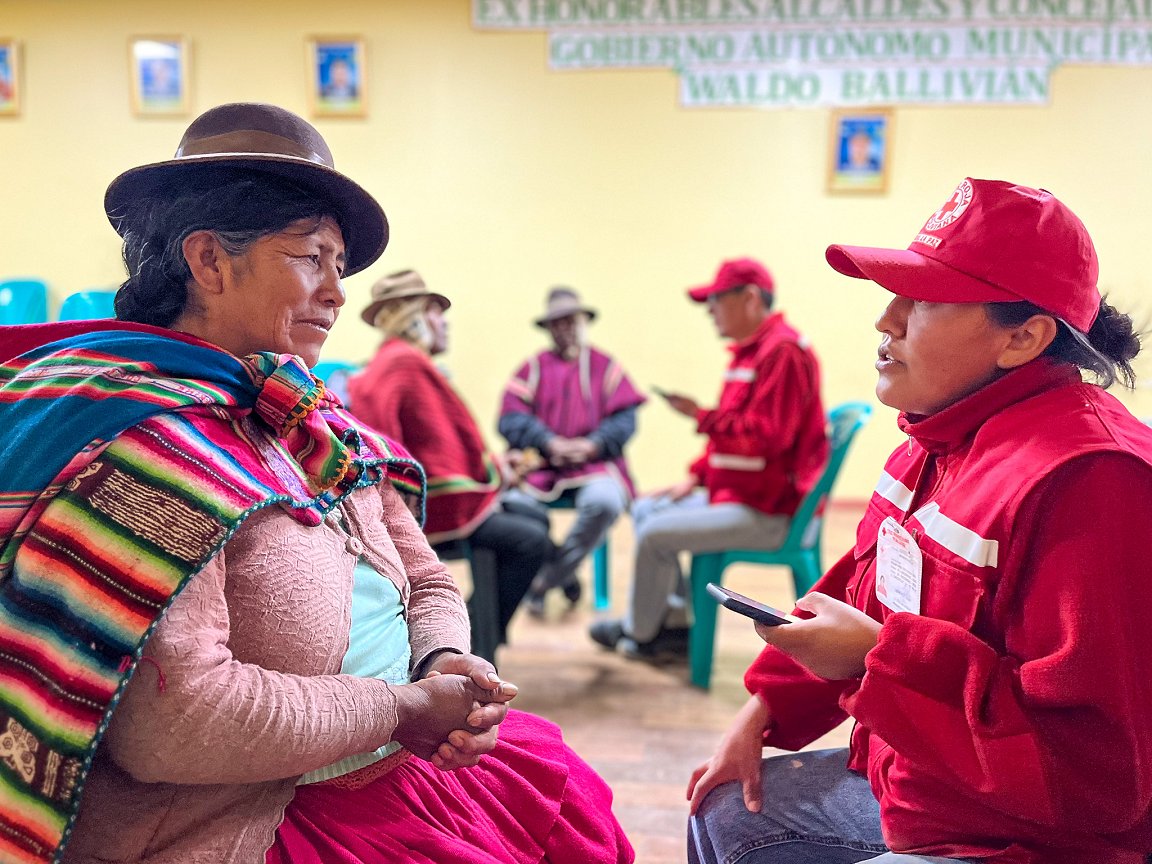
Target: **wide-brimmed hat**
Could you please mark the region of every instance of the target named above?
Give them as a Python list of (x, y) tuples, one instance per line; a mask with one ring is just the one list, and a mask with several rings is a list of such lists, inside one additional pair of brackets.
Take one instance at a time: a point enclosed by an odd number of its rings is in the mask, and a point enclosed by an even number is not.
[(723, 261), (711, 283), (688, 289), (688, 295), (693, 301), (703, 303), (711, 296), (749, 285), (753, 285), (769, 293), (774, 292), (774, 282), (768, 270), (759, 262), (754, 259), (745, 257)]
[(947, 303), (1028, 302), (1056, 316), (1083, 333), (1089, 331), (1102, 302), (1097, 282), (1100, 266), (1090, 237), (1082, 221), (1048, 191), (1000, 181), (965, 178), (941, 207), (931, 215), (906, 250), (834, 245), (826, 249), (826, 260), (837, 271), (856, 278), (872, 280), (893, 293), (916, 300)]
[(545, 313), (534, 321), (537, 327), (546, 328), (549, 323), (575, 314), (584, 313), (592, 321), (597, 315), (596, 310), (585, 306), (581, 303), (578, 293), (574, 289), (564, 286), (555, 286), (548, 291)]
[(450, 301), (443, 295), (429, 290), (421, 276), (414, 270), (408, 269), (389, 274), (376, 281), (371, 288), (370, 301), (361, 313), (362, 320), (374, 327), (377, 314), (383, 305), (391, 301), (420, 297), (434, 298), (445, 310), (451, 307)]
[(381, 255), (388, 241), (388, 223), (382, 208), (366, 190), (335, 169), (331, 151), (318, 131), (301, 117), (274, 105), (258, 103), (230, 103), (212, 108), (194, 120), (184, 133), (173, 159), (132, 168), (113, 180), (105, 194), (105, 210), (114, 228), (121, 234), (127, 229), (134, 204), (143, 199), (163, 196), (218, 176), (221, 169), (237, 169), (282, 177), (313, 192), (331, 205), (338, 215), (344, 236), (346, 261), (343, 275), (351, 275), (367, 267)]

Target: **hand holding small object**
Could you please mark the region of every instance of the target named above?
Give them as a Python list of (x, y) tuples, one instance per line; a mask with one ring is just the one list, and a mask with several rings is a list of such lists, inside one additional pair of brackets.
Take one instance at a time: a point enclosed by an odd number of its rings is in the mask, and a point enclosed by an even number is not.
[(505, 454), (502, 467), (505, 478), (510, 486), (518, 486), (526, 475), (532, 472), (544, 467), (547, 463), (543, 456), (535, 448), (508, 450)]
[(881, 624), (854, 607), (821, 593), (813, 592), (801, 598), (796, 605), (798, 609), (812, 613), (814, 617), (797, 621), (786, 626), (766, 626), (757, 622), (756, 631), (765, 642), (775, 646), (817, 675), (828, 680), (843, 680), (862, 676), (865, 670), (865, 656), (878, 642)]
[(653, 388), (655, 393), (665, 399), (669, 406), (679, 413), (689, 417), (695, 418), (700, 408), (697, 402), (689, 397), (663, 390), (659, 388)]

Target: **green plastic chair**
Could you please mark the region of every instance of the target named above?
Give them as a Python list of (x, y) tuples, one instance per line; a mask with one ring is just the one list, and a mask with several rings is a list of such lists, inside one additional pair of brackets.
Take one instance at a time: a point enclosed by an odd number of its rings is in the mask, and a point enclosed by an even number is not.
[(63, 321), (96, 319), (115, 318), (114, 306), (115, 290), (105, 289), (91, 289), (74, 293), (65, 298), (61, 307), (58, 320)]
[(856, 434), (870, 418), (873, 409), (867, 403), (851, 402), (834, 407), (829, 413), (830, 456), (822, 475), (801, 503), (792, 520), (787, 537), (781, 547), (775, 550), (732, 550), (693, 554), (690, 579), (694, 621), (690, 633), (689, 648), (691, 684), (706, 690), (710, 687), (718, 605), (705, 588), (710, 581), (721, 585), (723, 571), (733, 563), (751, 563), (791, 567), (797, 597), (807, 593), (823, 573), (820, 550), (824, 512), (830, 492)]
[(47, 322), (47, 284), (40, 279), (10, 279), (0, 281), (0, 325), (13, 325)]

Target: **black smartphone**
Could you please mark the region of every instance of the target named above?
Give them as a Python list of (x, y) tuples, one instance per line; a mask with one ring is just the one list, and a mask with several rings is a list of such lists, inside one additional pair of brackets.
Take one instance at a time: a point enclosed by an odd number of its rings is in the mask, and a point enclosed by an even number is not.
[(706, 588), (710, 595), (719, 603), (729, 609), (766, 625), (773, 626), (790, 623), (800, 620), (791, 615), (714, 583), (708, 583)]

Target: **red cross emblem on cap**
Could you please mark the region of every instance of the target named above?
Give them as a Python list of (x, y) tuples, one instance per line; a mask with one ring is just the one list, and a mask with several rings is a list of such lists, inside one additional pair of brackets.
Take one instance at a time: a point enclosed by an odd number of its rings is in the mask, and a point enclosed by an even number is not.
[(947, 226), (959, 218), (965, 211), (971, 202), (973, 195), (973, 188), (971, 182), (965, 179), (956, 189), (944, 205), (929, 218), (924, 227), (924, 231), (935, 231)]

